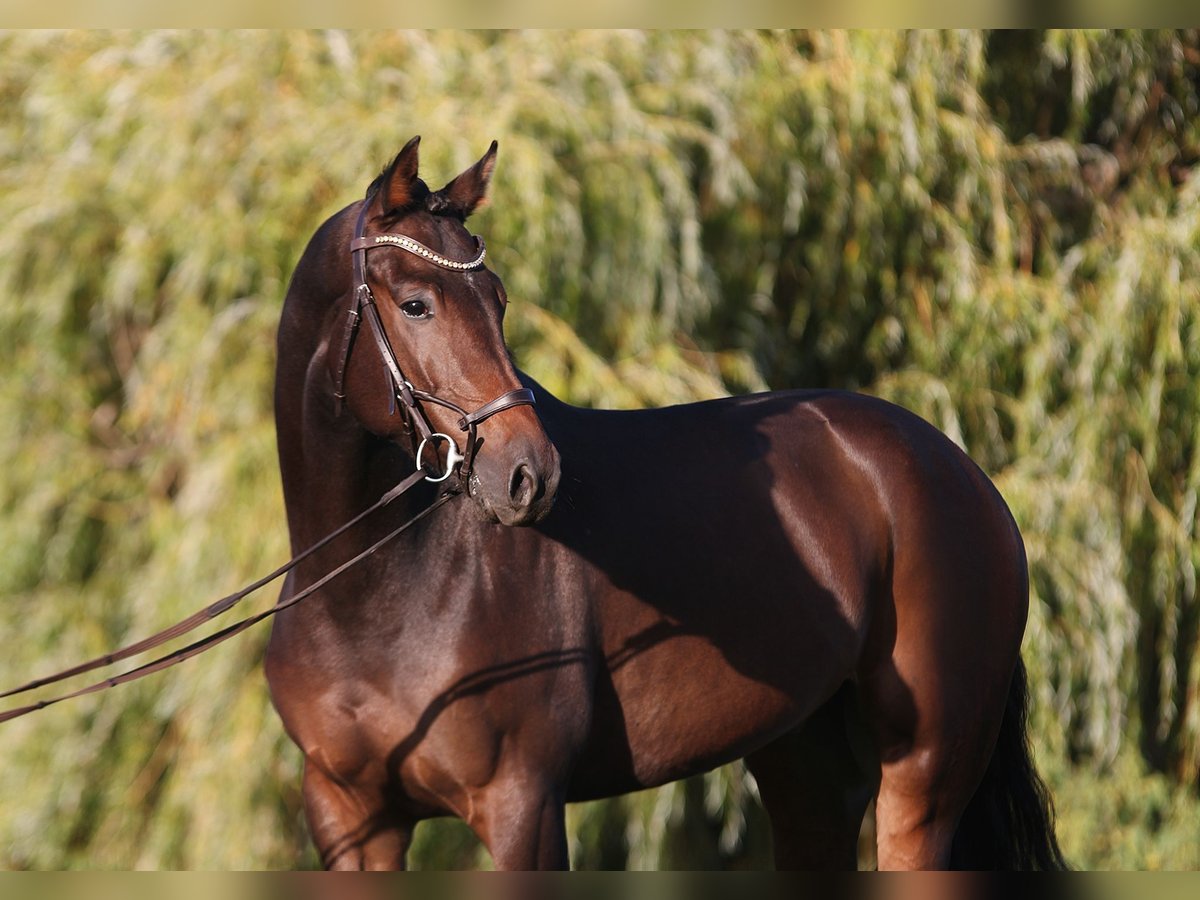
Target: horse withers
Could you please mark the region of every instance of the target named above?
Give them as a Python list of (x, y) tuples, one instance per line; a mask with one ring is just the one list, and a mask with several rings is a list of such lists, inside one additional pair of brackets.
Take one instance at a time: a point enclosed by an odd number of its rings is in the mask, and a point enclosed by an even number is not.
[(265, 667), (275, 707), (304, 756), (303, 796), (313, 840), (329, 868), (402, 868), (415, 824), (426, 817), (463, 817), (503, 869), (567, 868), (564, 804), (660, 785), (744, 757), (770, 816), (778, 868), (853, 867), (863, 813), (874, 796), (880, 867), (1062, 867), (1048, 797), (1029, 760), (1026, 686), (1019, 651), (1027, 613), (1028, 581), (1022, 540), (1007, 507), (988, 479), (951, 441), (915, 415), (875, 398), (833, 391), (776, 392), (644, 411), (586, 411), (559, 401), (514, 368), (501, 332), (506, 292), (463, 223), (485, 196), (497, 148), (436, 192), (419, 179), (416, 138), (371, 185), (365, 197), (319, 227), (291, 279), (279, 331), (275, 415), (292, 547), (304, 548), (369, 505), (417, 467), (431, 478), (305, 561), (290, 574), (284, 595), (302, 589), (450, 492), (464, 493), (275, 619)]

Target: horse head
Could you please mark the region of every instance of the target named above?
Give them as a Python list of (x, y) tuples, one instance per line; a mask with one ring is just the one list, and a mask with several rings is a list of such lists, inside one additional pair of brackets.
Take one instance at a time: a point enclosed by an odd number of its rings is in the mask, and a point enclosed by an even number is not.
[[(434, 192), (418, 176), (418, 138), (413, 138), (373, 183), (357, 212), (357, 225), (348, 249), (353, 258), (351, 292), (341, 352), (329, 356), (338, 397), (366, 429), (381, 437), (413, 444), (416, 464), (448, 475), (457, 464), (468, 491), (488, 519), (508, 525), (530, 524), (542, 518), (551, 508), (559, 479), (559, 457), (533, 409), (533, 393), (521, 385), (503, 337), (502, 325), (507, 299), (501, 280), (483, 264), (483, 242), (469, 233), (464, 221), (483, 203), (496, 159), (496, 142), (478, 162)], [(350, 352), (366, 338), (357, 334), (364, 319), (379, 353)]]

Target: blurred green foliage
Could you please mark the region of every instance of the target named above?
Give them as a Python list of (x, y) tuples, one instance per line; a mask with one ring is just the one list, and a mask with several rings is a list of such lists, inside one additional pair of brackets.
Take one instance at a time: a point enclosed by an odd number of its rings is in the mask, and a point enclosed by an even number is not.
[[(6, 686), (100, 653), (176, 620), (287, 557), (271, 415), (275, 323), (291, 269), (316, 225), (355, 197), (411, 134), (422, 133), (422, 172), (445, 181), (501, 141), (491, 205), (474, 220), (512, 297), (507, 333), (519, 363), (558, 395), (581, 405), (651, 406), (764, 388), (834, 386), (868, 391), (906, 404), (938, 425), (987, 468), (1014, 509), (1030, 551), (1034, 597), (1025, 651), (1035, 692), (1035, 746), (1058, 800), (1063, 844), (1076, 865), (1097, 868), (1200, 867), (1200, 693), (1197, 502), (1200, 479), (1200, 96), (1200, 33), (1194, 32), (1066, 32), (672, 33), (29, 32), (0, 34), (0, 455), (0, 617), (7, 639), (0, 680)], [(299, 759), (270, 709), (259, 667), (265, 629), (146, 682), (42, 712), (0, 727), (0, 865), (9, 868), (271, 868), (315, 865), (299, 808)], [(770, 848), (752, 781), (735, 765), (698, 779), (570, 810), (572, 861), (581, 868), (765, 866)], [(420, 868), (488, 865), (486, 855), (461, 824), (438, 821), (419, 828), (412, 861)]]

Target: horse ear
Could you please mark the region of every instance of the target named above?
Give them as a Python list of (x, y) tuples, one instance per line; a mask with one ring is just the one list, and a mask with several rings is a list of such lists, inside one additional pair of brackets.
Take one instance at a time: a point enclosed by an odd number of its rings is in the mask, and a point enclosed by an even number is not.
[(430, 211), (444, 214), (449, 213), (465, 219), (473, 213), (485, 201), (487, 191), (495, 165), (498, 143), (494, 140), (485, 154), (478, 162), (455, 178), (440, 190), (431, 195), (427, 204)]
[(413, 137), (398, 154), (391, 164), (381, 177), (381, 186), (379, 194), (382, 213), (402, 209), (412, 203), (423, 192), (418, 189), (419, 180), (417, 176), (419, 158), (418, 147), (420, 140), (420, 135)]

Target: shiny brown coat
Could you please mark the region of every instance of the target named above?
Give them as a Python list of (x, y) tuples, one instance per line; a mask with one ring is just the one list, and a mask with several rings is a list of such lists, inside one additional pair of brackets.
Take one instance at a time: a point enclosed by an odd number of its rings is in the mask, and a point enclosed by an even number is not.
[[(875, 398), (828, 391), (779, 392), (633, 412), (583, 410), (562, 403), (513, 369), (502, 336), (504, 289), (492, 272), (448, 273), (402, 252), (371, 260), (371, 279), (390, 341), (409, 381), (469, 408), (523, 384), (534, 387), (538, 405), (511, 409), (482, 424), (470, 491), (276, 621), (265, 662), (273, 701), (305, 758), (304, 797), (313, 839), (329, 868), (402, 868), (414, 824), (428, 816), (459, 815), (477, 832), (500, 868), (566, 867), (564, 803), (656, 786), (745, 756), (772, 819), (777, 865), (791, 868), (854, 867), (862, 813), (877, 794), (878, 863), (884, 868), (1061, 865), (1045, 793), (1025, 745), (1025, 687), (1019, 652), (1027, 611), (1027, 572), (1022, 539), (998, 491), (957, 446), (917, 416)], [(366, 347), (355, 348), (347, 371), (347, 411), (336, 415), (330, 371), (350, 279), (349, 239), (355, 203), (320, 227), (296, 269), (279, 326), (277, 397), (279, 454), (293, 548), (307, 546), (369, 504), (413, 468), (411, 440), (390, 407), (384, 367)], [(369, 228), (406, 233), (451, 258), (463, 258), (473, 246), (462, 221), (485, 195), (493, 154), (437, 193), (419, 181), (415, 140), (372, 187)], [(303, 587), (429, 502), (437, 487), (397, 504), (296, 570), (284, 591)], [(413, 322), (399, 308), (412, 296), (427, 302), (433, 316)], [(429, 409), (438, 430), (455, 431), (442, 410)]]

